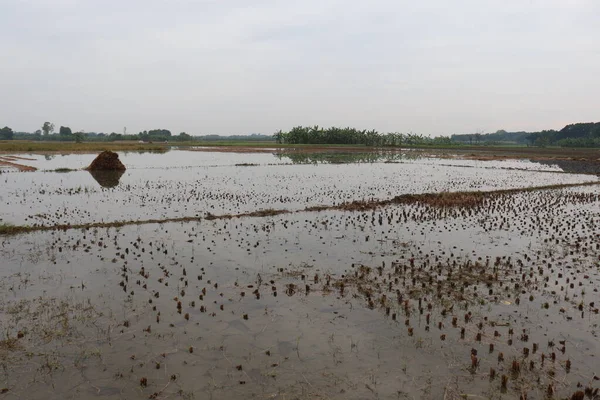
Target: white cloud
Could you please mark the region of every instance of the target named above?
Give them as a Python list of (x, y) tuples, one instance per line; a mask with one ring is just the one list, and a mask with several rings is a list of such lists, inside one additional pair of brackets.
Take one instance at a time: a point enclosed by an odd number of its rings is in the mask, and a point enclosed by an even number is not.
[(35, 130), (44, 119), (90, 131), (120, 131), (125, 124), (130, 132), (159, 127), (194, 133), (268, 133), (298, 124), (353, 125), (362, 128), (441, 134), (479, 130), (559, 128), (566, 123), (597, 118), (600, 60), (599, 2), (591, 0), (500, 0), (412, 1), (307, 0), (298, 2), (280, 0), (246, 1), (90, 1), (26, 1), (6, 0), (0, 4), (0, 46), (4, 56), (0, 68), (0, 123), (18, 130)]

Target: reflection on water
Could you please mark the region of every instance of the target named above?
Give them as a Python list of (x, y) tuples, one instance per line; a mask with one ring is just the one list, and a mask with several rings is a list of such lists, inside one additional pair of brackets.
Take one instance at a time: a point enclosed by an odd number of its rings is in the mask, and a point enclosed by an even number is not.
[(102, 187), (109, 188), (115, 187), (119, 185), (120, 178), (126, 171), (113, 170), (115, 171), (95, 171), (91, 170), (89, 171), (92, 176)]
[(330, 152), (314, 153), (290, 152), (272, 153), (279, 159), (289, 159), (292, 164), (335, 164), (360, 163), (393, 162), (403, 160), (414, 160), (421, 156), (417, 154), (413, 154), (385, 151), (372, 151), (368, 152)]

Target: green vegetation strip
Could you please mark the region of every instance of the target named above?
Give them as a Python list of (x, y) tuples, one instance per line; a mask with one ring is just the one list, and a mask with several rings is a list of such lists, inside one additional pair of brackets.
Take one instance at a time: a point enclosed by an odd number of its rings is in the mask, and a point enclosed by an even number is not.
[(19, 226), (8, 224), (0, 224), (0, 235), (11, 235), (34, 232), (45, 231), (80, 229), (120, 227), (130, 225), (157, 224), (175, 222), (189, 222), (205, 220), (226, 219), (246, 217), (257, 217), (272, 216), (290, 212), (286, 210), (262, 210), (253, 212), (231, 215), (222, 215), (216, 216), (209, 213), (204, 217), (185, 217), (158, 219), (138, 220), (107, 222), (97, 222), (77, 224), (63, 224), (48, 226)]
[(42, 152), (46, 151), (51, 152), (62, 152), (73, 153), (92, 152), (108, 150), (117, 151), (167, 151), (170, 145), (166, 144), (136, 143), (138, 142), (87, 142), (83, 143), (65, 142), (44, 142), (22, 141), (5, 141), (0, 143), (0, 151), (7, 152)]
[(505, 189), (490, 191), (441, 192), (437, 193), (409, 194), (400, 195), (390, 199), (385, 200), (365, 201), (355, 201), (332, 206), (315, 206), (306, 208), (304, 211), (340, 210), (357, 211), (363, 211), (391, 205), (417, 204), (417, 203), (439, 208), (451, 208), (462, 207), (469, 208), (481, 205), (487, 199), (494, 199), (503, 195), (514, 195), (514, 194), (573, 187), (581, 187), (599, 185), (600, 181), (593, 182), (549, 185), (533, 187), (509, 189)]
[[(362, 211), (371, 210), (391, 205), (404, 204), (422, 204), (438, 208), (471, 207), (479, 206), (487, 199), (494, 199), (500, 196), (539, 191), (560, 189), (574, 187), (582, 187), (600, 185), (600, 181), (593, 182), (562, 184), (512, 189), (504, 189), (492, 191), (448, 192), (416, 194), (404, 194), (387, 200), (365, 201), (357, 201), (330, 206), (314, 206), (292, 212), (309, 212), (332, 210), (351, 211)], [(76, 224), (66, 224), (47, 226), (17, 226), (9, 224), (0, 224), (0, 235), (13, 235), (33, 232), (78, 229), (121, 227), (129, 225), (157, 224), (179, 222), (199, 222), (203, 220), (218, 220), (249, 217), (264, 217), (292, 213), (288, 210), (267, 209), (252, 212), (237, 214), (214, 215), (209, 213), (204, 217), (186, 217), (108, 222), (99, 222)]]
[(58, 168), (54, 170), (49, 170), (44, 172), (53, 172), (62, 173), (73, 172), (77, 171), (76, 169), (66, 168)]

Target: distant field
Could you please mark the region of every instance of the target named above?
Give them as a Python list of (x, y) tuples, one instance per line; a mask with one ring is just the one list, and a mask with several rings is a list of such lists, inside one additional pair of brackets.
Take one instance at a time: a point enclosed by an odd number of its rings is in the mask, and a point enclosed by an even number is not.
[(45, 142), (23, 141), (0, 141), (0, 152), (85, 152), (109, 150), (120, 151), (137, 151), (164, 150), (168, 148), (170, 144), (165, 144), (129, 142), (86, 142), (82, 143), (66, 142)]
[(449, 145), (445, 146), (427, 145), (391, 147), (371, 147), (360, 145), (322, 144), (279, 144), (275, 142), (255, 141), (207, 141), (156, 143), (140, 143), (132, 141), (104, 142), (86, 142), (82, 143), (66, 142), (4, 141), (0, 141), (0, 153), (33, 153), (56, 152), (66, 153), (89, 152), (94, 152), (106, 150), (121, 151), (166, 151), (173, 147), (183, 148), (190, 147), (209, 147), (211, 151), (251, 152), (255, 150), (276, 148), (283, 149), (293, 149), (303, 152), (352, 151), (360, 151), (367, 152), (405, 148), (427, 150), (436, 153), (440, 152), (444, 153), (449, 151), (455, 154), (477, 157), (551, 159), (557, 158), (578, 159), (593, 161), (600, 161), (600, 149), (548, 147), (544, 148), (521, 146), (493, 146)]

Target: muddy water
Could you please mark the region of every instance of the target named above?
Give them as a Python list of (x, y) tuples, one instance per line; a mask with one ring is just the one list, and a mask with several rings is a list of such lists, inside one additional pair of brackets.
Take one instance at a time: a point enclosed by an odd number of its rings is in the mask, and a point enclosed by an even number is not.
[[(348, 399), (383, 398), (512, 398), (545, 399), (550, 389), (555, 399), (569, 397), (577, 390), (600, 388), (595, 376), (600, 373), (598, 330), (600, 298), (600, 199), (594, 187), (522, 193), (502, 196), (473, 209), (436, 209), (417, 205), (387, 208), (366, 212), (307, 212), (283, 216), (40, 233), (1, 238), (2, 298), (0, 361), (4, 364), (0, 385), (16, 398), (40, 399), (57, 398), (215, 398)], [(443, 168), (432, 185), (462, 187), (509, 184), (509, 177), (494, 183), (494, 177), (467, 175), (473, 168), (460, 169), (463, 174)], [(581, 179), (576, 176), (546, 173), (509, 171), (511, 178), (524, 185), (537, 179)], [(361, 175), (352, 175), (357, 165), (342, 170), (354, 179), (392, 166), (375, 164)], [(320, 179), (334, 175), (314, 168)], [(337, 201), (324, 193), (318, 201)], [(501, 384), (503, 374), (508, 378), (506, 389)]]

